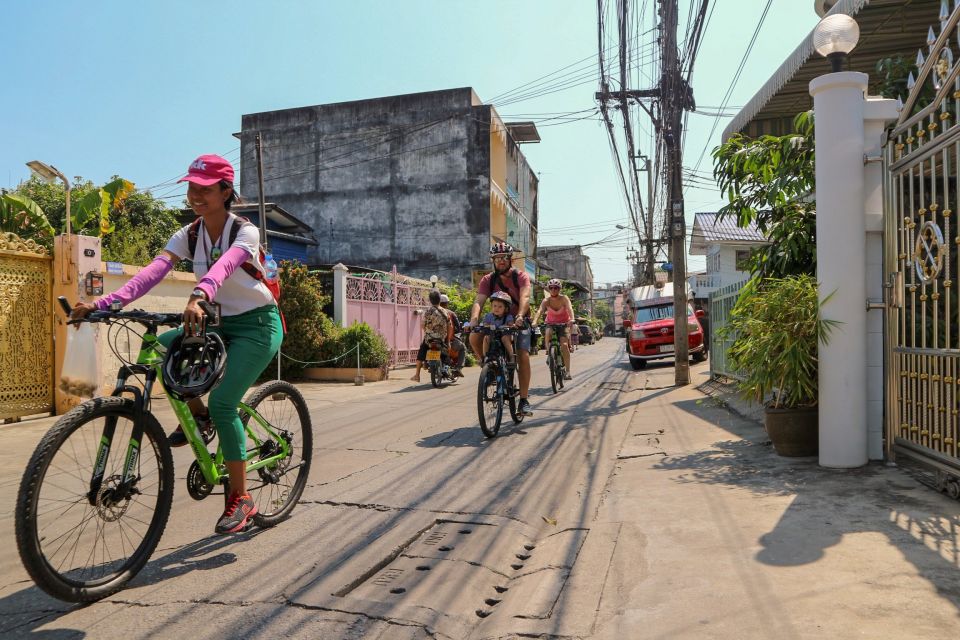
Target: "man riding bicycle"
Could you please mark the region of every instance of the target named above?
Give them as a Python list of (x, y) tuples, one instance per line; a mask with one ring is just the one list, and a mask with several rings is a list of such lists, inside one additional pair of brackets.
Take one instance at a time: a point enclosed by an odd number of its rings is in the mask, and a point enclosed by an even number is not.
[(532, 323), (537, 325), (542, 314), (546, 311), (546, 329), (543, 344), (549, 348), (553, 326), (557, 326), (558, 338), (560, 342), (565, 371), (563, 376), (565, 380), (571, 380), (570, 367), (571, 360), (569, 342), (566, 333), (568, 327), (573, 326), (574, 318), (572, 303), (568, 296), (561, 293), (562, 281), (555, 278), (548, 281), (546, 286), (548, 293), (533, 318)]
[[(476, 326), (485, 301), (495, 291), (504, 291), (510, 298), (512, 303), (508, 312), (514, 317), (514, 325), (520, 330), (516, 336), (515, 350), (519, 377), (520, 399), (518, 410), (523, 415), (532, 416), (528, 397), (531, 372), (529, 355), (531, 336), (531, 332), (525, 321), (526, 317), (529, 313), (529, 302), (531, 290), (530, 278), (525, 272), (513, 268), (512, 261), (513, 247), (505, 242), (498, 242), (489, 249), (494, 271), (484, 276), (479, 283), (475, 300), (471, 310), (470, 325)], [(478, 332), (470, 334), (470, 345), (474, 352), (482, 355), (483, 336)]]

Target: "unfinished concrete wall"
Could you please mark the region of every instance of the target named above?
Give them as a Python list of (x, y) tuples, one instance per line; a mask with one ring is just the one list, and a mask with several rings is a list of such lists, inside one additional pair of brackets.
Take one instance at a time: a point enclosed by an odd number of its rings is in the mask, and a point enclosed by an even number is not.
[(490, 226), (489, 143), (489, 107), (482, 106), (471, 88), (464, 88), (243, 115), (241, 188), (245, 197), (256, 196), (255, 132), (260, 130), (263, 140), (265, 196), (312, 226), (319, 244), (310, 250), (309, 259), (314, 264), (348, 264), (388, 270), (394, 265), (405, 275), (426, 278), (435, 274), (449, 281), (469, 282), (473, 265), (486, 265)]

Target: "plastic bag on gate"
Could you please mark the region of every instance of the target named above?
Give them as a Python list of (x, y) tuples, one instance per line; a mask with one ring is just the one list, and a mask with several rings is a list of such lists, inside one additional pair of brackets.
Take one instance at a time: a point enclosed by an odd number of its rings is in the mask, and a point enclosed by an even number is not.
[(68, 394), (83, 397), (94, 397), (100, 384), (100, 370), (99, 353), (94, 327), (88, 323), (82, 323), (77, 330), (72, 326), (67, 326), (67, 339), (66, 350), (58, 388)]

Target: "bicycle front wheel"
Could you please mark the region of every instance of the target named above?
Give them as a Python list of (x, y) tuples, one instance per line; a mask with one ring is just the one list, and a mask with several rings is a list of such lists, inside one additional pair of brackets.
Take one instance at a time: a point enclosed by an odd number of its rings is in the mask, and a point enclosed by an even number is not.
[(503, 409), (503, 394), (499, 391), (498, 372), (492, 364), (488, 363), (482, 367), (478, 384), (478, 393), (477, 398), (479, 422), (483, 434), (489, 438), (495, 437), (499, 430), (502, 419)]
[(557, 354), (555, 348), (551, 345), (548, 355), (548, 366), (550, 375), (551, 387), (554, 394), (558, 393), (558, 384), (559, 384), (557, 372), (556, 359)]
[[(22, 478), (15, 511), (16, 539), (21, 560), (38, 587), (53, 597), (70, 602), (88, 602), (103, 598), (121, 589), (143, 567), (158, 544), (168, 518), (172, 500), (174, 476), (171, 452), (164, 433), (152, 413), (143, 413), (139, 455), (133, 463), (132, 482), (124, 486), (123, 473), (135, 423), (134, 401), (117, 396), (93, 399), (64, 414), (38, 444)], [(90, 484), (99, 455), (106, 454), (103, 478), (99, 485)], [(101, 439), (113, 426), (110, 450), (101, 449)]]
[[(296, 387), (286, 381), (274, 381), (263, 384), (255, 390), (244, 403), (259, 414), (276, 434), (287, 442), (290, 448), (290, 455), (268, 466), (247, 473), (247, 489), (259, 512), (254, 518), (254, 523), (261, 527), (271, 527), (287, 519), (303, 493), (308, 477), (312, 458), (312, 424), (309, 411), (302, 395)], [(248, 433), (247, 448), (247, 458), (248, 462), (275, 456), (280, 450), (280, 443), (246, 412), (241, 410), (241, 420), (256, 438), (254, 442)]]

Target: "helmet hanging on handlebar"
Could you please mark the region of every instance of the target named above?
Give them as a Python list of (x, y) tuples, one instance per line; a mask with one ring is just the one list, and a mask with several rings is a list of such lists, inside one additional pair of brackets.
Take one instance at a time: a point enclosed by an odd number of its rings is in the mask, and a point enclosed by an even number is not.
[(193, 337), (177, 336), (167, 350), (162, 366), (162, 378), (163, 384), (169, 394), (179, 400), (184, 401), (201, 396), (215, 388), (223, 378), (227, 356), (225, 345), (218, 334), (208, 333), (203, 337)]

